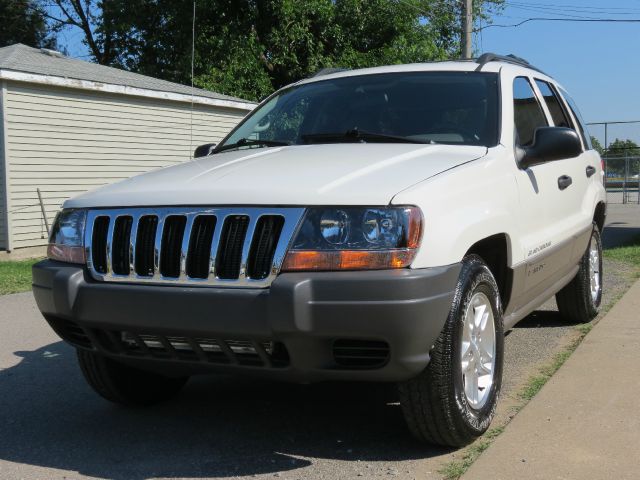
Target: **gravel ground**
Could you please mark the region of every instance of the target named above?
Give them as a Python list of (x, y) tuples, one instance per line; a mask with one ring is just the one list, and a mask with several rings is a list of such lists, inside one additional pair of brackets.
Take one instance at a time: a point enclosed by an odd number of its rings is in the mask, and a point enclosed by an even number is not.
[[(95, 396), (84, 382), (77, 367), (73, 349), (59, 341), (42, 320), (29, 293), (0, 297), (0, 478), (46, 479), (104, 478), (118, 480), (141, 480), (151, 478), (284, 478), (288, 479), (395, 478), (437, 479), (440, 466), (457, 455), (453, 451), (416, 444), (407, 433), (392, 387), (374, 384), (356, 385), (341, 384), (287, 385), (227, 377), (206, 377), (194, 379), (174, 401), (148, 409), (130, 410), (113, 406)], [(552, 301), (515, 327), (507, 336), (504, 395), (498, 414), (505, 415), (511, 398), (525, 380), (573, 338), (575, 330), (561, 321)], [(605, 266), (605, 306), (630, 284), (630, 270), (609, 261)]]

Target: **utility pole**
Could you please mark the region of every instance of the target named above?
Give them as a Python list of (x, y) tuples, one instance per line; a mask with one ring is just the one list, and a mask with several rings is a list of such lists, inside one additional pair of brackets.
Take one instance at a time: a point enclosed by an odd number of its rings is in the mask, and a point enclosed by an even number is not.
[(462, 37), (462, 57), (469, 60), (472, 56), (472, 44), (473, 22), (473, 0), (461, 0), (463, 3), (461, 23)]

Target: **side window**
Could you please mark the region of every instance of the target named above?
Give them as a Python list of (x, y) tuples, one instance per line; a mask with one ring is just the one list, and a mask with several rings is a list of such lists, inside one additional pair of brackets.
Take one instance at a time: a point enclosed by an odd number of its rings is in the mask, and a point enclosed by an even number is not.
[(517, 77), (514, 81), (513, 89), (514, 93), (514, 118), (516, 131), (518, 135), (518, 141), (520, 145), (525, 146), (531, 144), (533, 140), (535, 130), (539, 127), (549, 126), (541, 106), (538, 101), (531, 85), (528, 79), (524, 77)]
[(580, 113), (574, 100), (570, 96), (564, 89), (560, 89), (560, 92), (563, 97), (571, 110), (576, 121), (578, 125), (578, 132), (582, 138), (584, 144), (589, 151), (593, 149), (591, 142), (590, 136), (585, 123)]
[(562, 127), (573, 128), (561, 103), (550, 84), (544, 81), (536, 79), (535, 81), (551, 114), (555, 126)]

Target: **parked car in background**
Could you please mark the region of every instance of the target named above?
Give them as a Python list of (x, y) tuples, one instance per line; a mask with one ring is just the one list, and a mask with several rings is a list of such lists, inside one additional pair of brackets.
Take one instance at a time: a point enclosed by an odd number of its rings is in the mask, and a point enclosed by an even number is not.
[(502, 381), (505, 332), (555, 294), (561, 314), (569, 322), (587, 322), (597, 314), (602, 296), (602, 256), (600, 236), (606, 212), (602, 165), (573, 101), (557, 82), (521, 59), (487, 54), (476, 60), (395, 66), (323, 73), (275, 92), (239, 124), (218, 146), (202, 148), (196, 161), (148, 173), (66, 201), (50, 237), (49, 258), (33, 267), (34, 293), (40, 310), (53, 329), (74, 347), (87, 382), (105, 399), (128, 405), (152, 404), (176, 394), (191, 375), (213, 372), (244, 373), (293, 382), (342, 381), (396, 382), (406, 422), (416, 438), (441, 445), (462, 446), (484, 433), (494, 416)]

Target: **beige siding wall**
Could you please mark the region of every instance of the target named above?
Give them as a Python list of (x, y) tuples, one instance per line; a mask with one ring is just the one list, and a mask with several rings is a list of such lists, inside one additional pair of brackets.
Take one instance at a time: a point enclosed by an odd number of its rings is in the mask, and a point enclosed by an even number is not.
[(7, 247), (7, 235), (8, 231), (6, 225), (6, 221), (8, 217), (5, 186), (6, 182), (5, 171), (5, 162), (4, 127), (4, 116), (3, 112), (4, 100), (4, 82), (0, 82), (0, 250), (5, 250)]
[[(13, 82), (7, 84), (6, 112), (7, 116), (7, 151), (9, 162), (9, 191), (12, 214), (11, 225), (12, 249), (46, 244), (36, 189), (41, 188), (50, 222), (64, 200), (88, 190), (157, 168), (168, 166), (189, 160), (194, 146), (202, 143), (217, 142), (242, 119), (246, 111), (195, 104), (192, 115), (190, 103), (177, 102)], [(190, 127), (193, 117), (193, 134)]]

